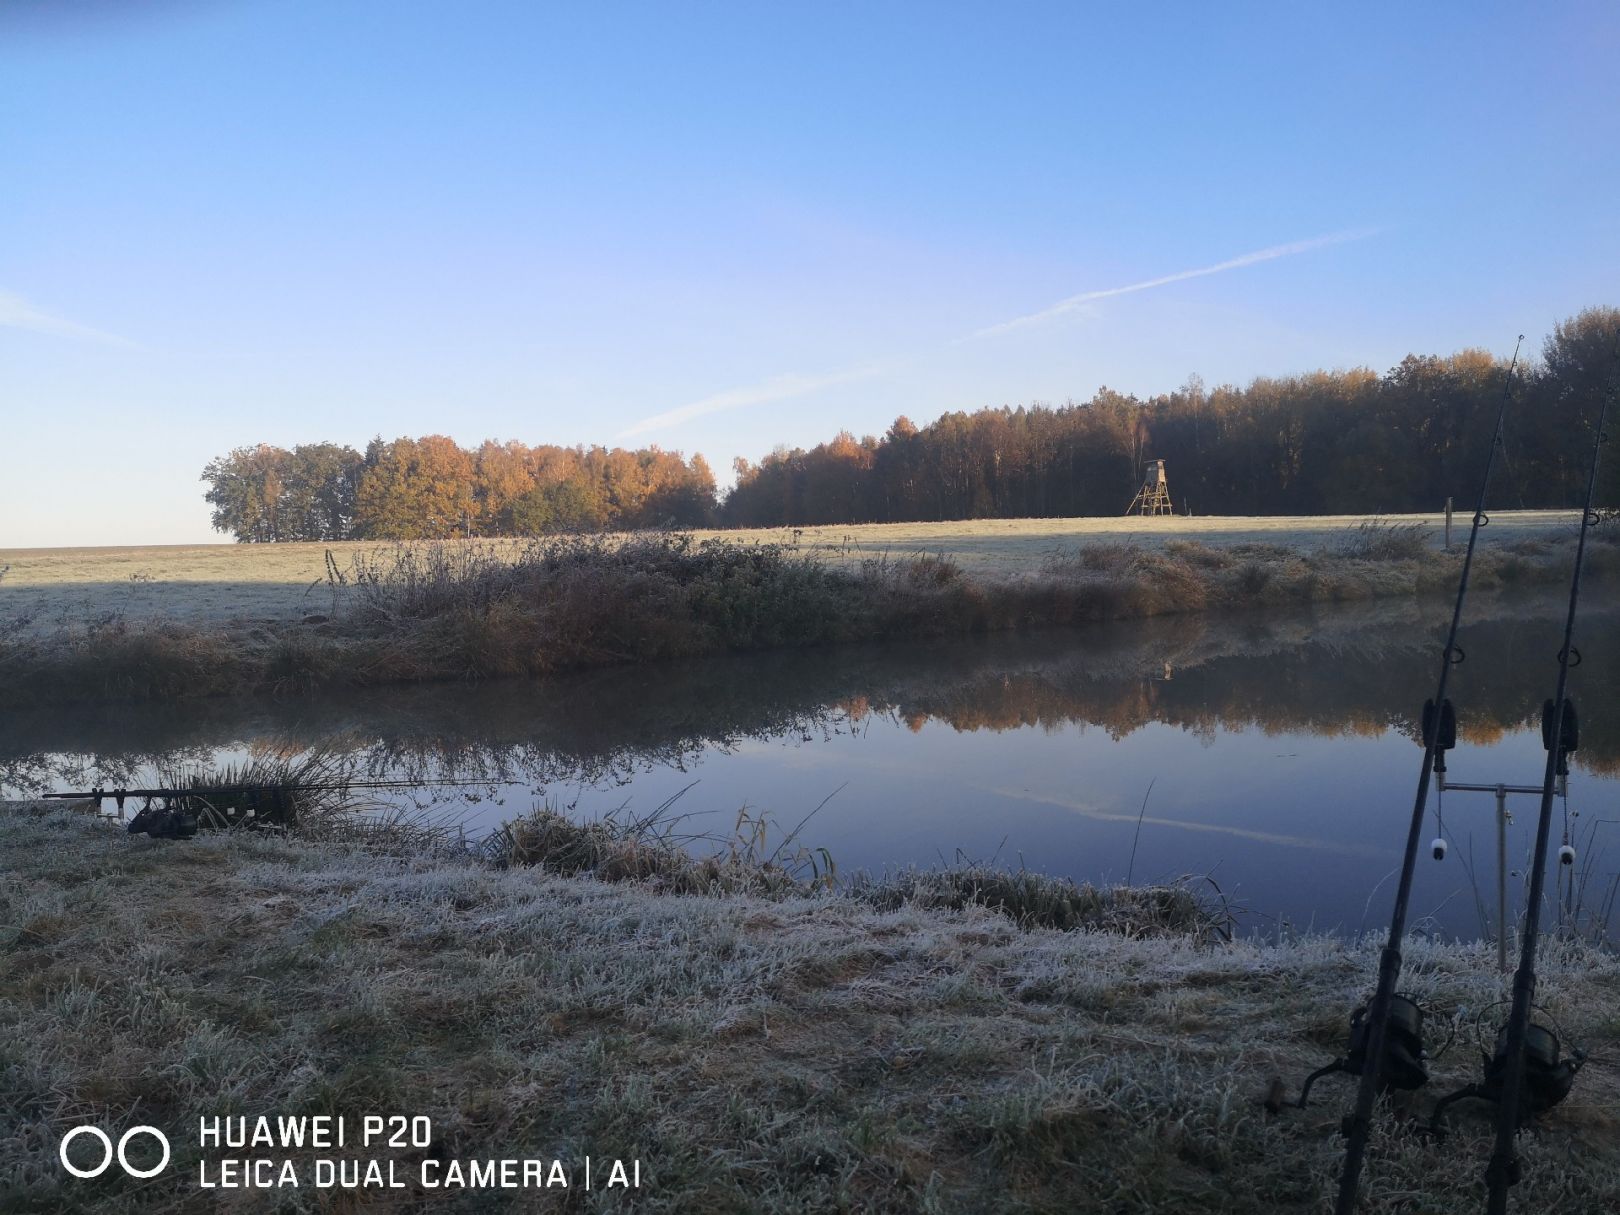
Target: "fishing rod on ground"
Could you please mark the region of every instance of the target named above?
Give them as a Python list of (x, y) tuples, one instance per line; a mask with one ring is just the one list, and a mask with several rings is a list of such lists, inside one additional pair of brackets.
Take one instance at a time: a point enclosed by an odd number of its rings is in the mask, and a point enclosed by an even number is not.
[[(1494, 1146), (1485, 1175), (1488, 1187), (1487, 1215), (1505, 1215), (1508, 1190), (1520, 1177), (1515, 1143), (1519, 1129), (1529, 1117), (1565, 1096), (1585, 1057), (1559, 1061), (1557, 1036), (1546, 1027), (1532, 1024), (1531, 1014), (1536, 983), (1535, 964), (1556, 778), (1567, 769), (1567, 756), (1578, 744), (1576, 717), (1566, 694), (1569, 671), (1581, 661), (1573, 642), (1586, 540), (1595, 519), (1594, 503), (1602, 445), (1608, 440), (1604, 430), (1615, 392), (1613, 374), (1600, 407), (1593, 442), (1587, 489), (1576, 551), (1554, 697), (1544, 705), (1543, 734), (1547, 755), (1523, 930), (1520, 962), (1513, 981), (1511, 1014), (1498, 1044), (1497, 1057), (1487, 1062), (1483, 1096), (1488, 1096), (1493, 1080), (1499, 1080), (1499, 1105)], [(1527, 1053), (1533, 1042), (1534, 1077), (1526, 1076)], [(1573, 851), (1567, 843), (1560, 850), (1561, 863), (1573, 862)], [(1620, 331), (1616, 332), (1615, 360), (1620, 360)]]
[(151, 798), (268, 791), (292, 792), (339, 791), (354, 789), (377, 789), (443, 787), (500, 783), (489, 778), (436, 778), (375, 781), (280, 782), (273, 781), (166, 788), (108, 788), (96, 787), (89, 790), (42, 794), (41, 800), (96, 800), (115, 799), (121, 808), (126, 798)]
[(1345, 1121), (1347, 1144), (1335, 1215), (1350, 1215), (1353, 1208), (1375, 1102), (1381, 1089), (1417, 1089), (1429, 1079), (1422, 1042), (1423, 1011), (1416, 1001), (1395, 991), (1402, 963), (1400, 951), (1432, 774), (1444, 770), (1444, 752), (1455, 744), (1455, 713), (1446, 695), (1452, 669), (1466, 658), (1457, 640), (1479, 534), (1490, 521), (1485, 511), (1486, 498), (1513, 393), (1519, 350), (1524, 337), (1520, 335), (1509, 367), (1481, 479), (1435, 693), (1425, 705), (1422, 718), (1423, 756), (1386, 944), (1380, 955), (1378, 982), (1372, 1000), (1352, 1014), (1347, 1054), (1306, 1077), (1298, 1104), (1304, 1106), (1314, 1081), (1339, 1070), (1360, 1077), (1354, 1113)]
[[(280, 826), (292, 822), (296, 811), (295, 797), (300, 794), (364, 790), (413, 789), (494, 784), (488, 778), (444, 778), (404, 780), (288, 782), (271, 781), (155, 788), (101, 788), (41, 795), (43, 800), (93, 801), (99, 813), (103, 800), (114, 800), (121, 820), (127, 799), (140, 798), (144, 804), (127, 825), (130, 833), (169, 839), (191, 838), (205, 818), (220, 826)], [(198, 803), (205, 813), (195, 813)]]

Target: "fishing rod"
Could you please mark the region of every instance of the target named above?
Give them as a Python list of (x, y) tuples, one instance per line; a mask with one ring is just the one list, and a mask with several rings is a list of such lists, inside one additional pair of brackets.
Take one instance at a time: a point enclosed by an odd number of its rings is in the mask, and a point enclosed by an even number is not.
[(95, 800), (98, 804), (105, 799), (115, 799), (120, 807), (127, 798), (163, 798), (202, 797), (235, 793), (282, 793), (341, 791), (356, 789), (393, 789), (492, 784), (501, 782), (488, 778), (441, 778), (428, 780), (348, 781), (306, 783), (296, 782), (265, 782), (168, 788), (94, 788), (90, 790), (43, 794), (41, 800)]
[[(1574, 715), (1566, 697), (1568, 673), (1581, 659), (1572, 642), (1580, 592), (1583, 557), (1588, 533), (1596, 518), (1593, 508), (1602, 445), (1608, 440), (1604, 428), (1615, 391), (1613, 376), (1600, 406), (1592, 449), (1587, 491), (1576, 550), (1554, 698), (1544, 712), (1544, 741), (1548, 749), (1523, 931), (1520, 962), (1514, 978), (1511, 1010), (1506, 1030), (1505, 1057), (1501, 1059), (1502, 1084), (1494, 1148), (1485, 1174), (1488, 1187), (1487, 1215), (1505, 1215), (1509, 1187), (1518, 1181), (1519, 1167), (1515, 1144), (1521, 1122), (1520, 1105), (1524, 1087), (1526, 1043), (1536, 982), (1535, 966), (1555, 782), (1560, 769), (1566, 769), (1566, 752), (1573, 749)], [(1615, 359), (1620, 359), (1620, 330), (1616, 331)]]
[(314, 782), (274, 781), (134, 789), (119, 787), (45, 794), (44, 800), (93, 800), (99, 813), (103, 800), (113, 799), (122, 820), (126, 801), (137, 797), (145, 802), (128, 825), (130, 834), (145, 834), (164, 839), (188, 839), (195, 835), (199, 826), (234, 827), (249, 824), (277, 827), (290, 825), (298, 814), (297, 795), (318, 792), (346, 793), (352, 790), (417, 789), (446, 786), (491, 785), (499, 782), (478, 778), (444, 778), (429, 780), (323, 781)]
[[(1384, 1059), (1395, 986), (1402, 966), (1401, 947), (1431, 778), (1439, 755), (1442, 765), (1449, 705), (1445, 697), (1452, 669), (1466, 658), (1457, 638), (1479, 532), (1489, 521), (1485, 508), (1486, 495), (1498, 450), (1502, 447), (1505, 418), (1511, 399), (1522, 333), (1516, 343), (1480, 484), (1446, 644), (1444, 648), (1432, 711), (1426, 707), (1423, 724), (1424, 751), (1392, 914), (1388, 939), (1381, 953), (1377, 989), (1366, 1011), (1365, 1021), (1353, 1017), (1351, 1060), (1362, 1046), (1360, 1076), (1355, 1109), (1348, 1123), (1346, 1152), (1335, 1209), (1336, 1215), (1352, 1215), (1371, 1122), (1373, 1108), (1385, 1070), (1396, 1071), (1403, 1059), (1391, 1060), (1396, 1065), (1386, 1069)], [(1409, 1001), (1402, 1003), (1402, 1032), (1395, 1045), (1403, 1048), (1417, 1042), (1422, 1013)], [(1406, 1087), (1415, 1087), (1427, 1078), (1419, 1054), (1407, 1061)]]

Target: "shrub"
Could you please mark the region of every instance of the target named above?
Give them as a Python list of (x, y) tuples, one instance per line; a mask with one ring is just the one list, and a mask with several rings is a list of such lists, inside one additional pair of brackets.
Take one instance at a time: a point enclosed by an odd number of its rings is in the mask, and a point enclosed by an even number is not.
[(1244, 594), (1252, 596), (1261, 594), (1272, 579), (1272, 570), (1261, 562), (1254, 560), (1246, 560), (1237, 569), (1237, 585)]
[(1232, 565), (1234, 560), (1232, 553), (1228, 549), (1214, 548), (1197, 541), (1181, 539), (1171, 539), (1164, 544), (1164, 551), (1178, 560), (1196, 566), (1214, 570), (1225, 569)]
[(1363, 521), (1349, 530), (1338, 545), (1339, 554), (1352, 559), (1382, 561), (1412, 560), (1424, 557), (1431, 552), (1427, 527), (1420, 523), (1394, 523), (1375, 518)]

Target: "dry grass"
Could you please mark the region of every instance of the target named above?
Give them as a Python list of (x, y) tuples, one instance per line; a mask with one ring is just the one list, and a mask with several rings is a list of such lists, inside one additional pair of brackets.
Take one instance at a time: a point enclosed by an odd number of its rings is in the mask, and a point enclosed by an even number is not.
[(742, 810), (729, 837), (677, 835), (680, 819), (664, 819), (667, 804), (642, 819), (616, 817), (581, 824), (549, 807), (504, 825), (485, 842), (480, 853), (498, 868), (537, 867), (566, 876), (586, 875), (608, 882), (636, 881), (664, 893), (782, 897), (834, 892), (891, 912), (907, 907), (956, 910), (978, 906), (1001, 913), (1024, 929), (1095, 930), (1131, 936), (1165, 936), (1195, 941), (1230, 940), (1234, 920), (1217, 890), (1200, 896), (1191, 880), (1172, 886), (1098, 887), (1025, 869), (1009, 870), (971, 861), (933, 870), (910, 868), (877, 876), (859, 872), (843, 883), (829, 851), (800, 845), (794, 832), (770, 847), (771, 822)]
[[(416, 851), (219, 832), (177, 844), (130, 839), (81, 815), (7, 816), (0, 910), (0, 1208), (10, 1212), (215, 1210), (194, 1188), (198, 1153), (185, 1131), (199, 1115), (405, 1112), (429, 1115), (445, 1156), (640, 1157), (646, 1185), (630, 1202), (573, 1189), (547, 1209), (695, 1212), (1322, 1211), (1342, 1152), (1337, 1127), (1350, 1086), (1328, 1081), (1310, 1109), (1269, 1116), (1260, 1105), (1272, 1076), (1298, 1077), (1339, 1049), (1346, 1012), (1371, 987), (1374, 947), (1317, 938), (1274, 945), (1030, 929), (972, 901), (958, 909), (803, 893), (673, 895), (646, 881), (605, 882)], [(1539, 996), (1594, 1059), (1539, 1134), (1525, 1139), (1519, 1210), (1609, 1210), (1620, 1183), (1615, 1060), (1620, 1053), (1620, 961), (1572, 943), (1547, 946)], [(1490, 1124), (1465, 1106), (1442, 1147), (1381, 1122), (1366, 1174), (1366, 1212), (1475, 1212)], [(73, 1182), (55, 1164), (60, 1133), (80, 1121), (153, 1124), (172, 1131), (175, 1165), (154, 1183)], [(1500, 997), (1489, 948), (1409, 941), (1404, 985), (1444, 1018)], [(232, 1196), (239, 1211), (398, 1209), (308, 1190)], [(435, 1211), (535, 1210), (522, 1194), (446, 1194)], [(1472, 1077), (1478, 1063), (1462, 1045), (1440, 1058), (1427, 1099)]]
[(1219, 898), (1199, 897), (1191, 880), (1168, 886), (1098, 887), (1025, 869), (1009, 870), (976, 863), (941, 869), (907, 869), (878, 877), (856, 876), (848, 893), (889, 912), (906, 906), (952, 910), (983, 906), (1007, 916), (1022, 928), (1097, 931), (1132, 937), (1169, 937), (1201, 943), (1232, 939), (1233, 919)]
[[(460, 543), (404, 546), (357, 553), (346, 568), (331, 557), (319, 594), (329, 606), (299, 622), (211, 627), (145, 622), (119, 615), (47, 630), (26, 615), (0, 618), (0, 680), (26, 699), (151, 698), (253, 691), (275, 693), (399, 682), (545, 674), (578, 667), (834, 642), (1004, 631), (1197, 611), (1451, 592), (1462, 555), (1432, 552), (1414, 523), (1365, 521), (1315, 550), (1251, 539), (1224, 545), (1166, 535), (1158, 545), (1113, 541), (1048, 552), (1039, 564), (1007, 576), (974, 575), (945, 554), (880, 555), (833, 562), (806, 548), (662, 535), (499, 544)], [(1477, 587), (1563, 582), (1571, 543), (1531, 539), (1490, 548), (1478, 557)], [(1589, 551), (1594, 578), (1620, 570), (1620, 547), (1604, 532)]]
[(665, 817), (668, 803), (644, 818), (611, 816), (590, 822), (577, 822), (549, 806), (504, 824), (480, 847), (483, 857), (498, 868), (536, 867), (565, 876), (588, 875), (604, 882), (636, 881), (661, 892), (688, 894), (806, 895), (833, 888), (837, 871), (827, 851), (795, 847), (792, 840), (771, 850), (765, 847), (768, 823), (740, 811), (732, 836), (721, 838), (676, 833), (682, 819)]
[(1411, 560), (1424, 558), (1429, 550), (1429, 540), (1426, 529), (1421, 524), (1407, 521), (1393, 522), (1380, 519), (1368, 519), (1348, 530), (1340, 542), (1340, 550), (1347, 558), (1380, 561)]

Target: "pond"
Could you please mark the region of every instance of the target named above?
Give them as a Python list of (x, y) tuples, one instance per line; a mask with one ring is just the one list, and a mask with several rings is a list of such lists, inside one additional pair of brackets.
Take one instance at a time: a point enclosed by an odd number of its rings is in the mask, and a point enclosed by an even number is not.
[[(550, 681), (387, 688), (340, 696), (150, 705), (100, 705), (0, 715), (0, 794), (18, 796), (78, 787), (143, 784), (176, 767), (335, 746), (353, 762), (359, 779), (471, 780), (407, 796), (417, 811), (476, 836), (541, 803), (581, 816), (662, 813), (683, 832), (730, 835), (741, 809), (770, 823), (768, 842), (827, 848), (842, 873), (972, 859), (1096, 881), (1191, 879), (1235, 904), (1250, 930), (1357, 930), (1385, 925), (1421, 758), (1415, 721), (1433, 686), (1448, 605), (1391, 601), (1229, 618), (1189, 616), (1025, 635), (795, 651), (592, 672)], [(1467, 660), (1452, 677), (1461, 740), (1448, 765), (1453, 782), (1541, 784), (1540, 703), (1553, 692), (1564, 605), (1559, 597), (1477, 597), (1464, 624)], [(1585, 659), (1570, 679), (1582, 726), (1566, 800), (1555, 804), (1554, 847), (1568, 830), (1581, 855), (1574, 870), (1583, 924), (1609, 917), (1620, 859), (1620, 612), (1606, 590), (1589, 598), (1576, 639)], [(1494, 931), (1497, 852), (1494, 798), (1455, 790), (1431, 801), (1411, 915), (1416, 928), (1471, 937)], [(1519, 900), (1538, 798), (1510, 798), (1510, 896)], [(1451, 853), (1440, 863), (1427, 856), (1441, 808)]]

